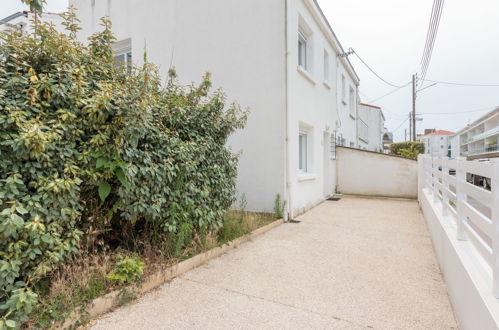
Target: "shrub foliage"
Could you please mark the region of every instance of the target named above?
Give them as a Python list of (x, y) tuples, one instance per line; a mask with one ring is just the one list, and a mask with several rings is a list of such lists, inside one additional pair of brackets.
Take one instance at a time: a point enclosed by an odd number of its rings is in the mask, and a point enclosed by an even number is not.
[(425, 147), (424, 143), (420, 142), (401, 142), (399, 143), (392, 143), (390, 146), (390, 150), (392, 154), (408, 158), (417, 159), (418, 154), (423, 154), (425, 151)]
[(78, 23), (72, 12), (65, 16), (66, 34), (58, 33), (52, 25), (37, 22), (33, 33), (21, 35), (14, 29), (3, 34), (0, 49), (0, 328), (18, 327), (24, 321), (37, 300), (33, 285), (78, 251), (125, 244), (138, 251), (146, 241), (162, 246), (178, 246), (196, 231), (212, 230), (221, 227), (224, 213), (234, 201), (235, 180), (237, 172), (237, 157), (225, 145), (230, 134), (245, 125), (246, 113), (235, 104), (226, 107), (226, 98), (221, 91), (210, 92), (209, 76), (205, 76), (200, 86), (181, 87), (172, 69), (165, 87), (152, 64), (147, 63), (129, 73), (115, 65), (111, 46), (114, 41), (109, 22), (103, 19), (103, 31), (92, 36), (87, 45), (80, 44), (76, 37)]

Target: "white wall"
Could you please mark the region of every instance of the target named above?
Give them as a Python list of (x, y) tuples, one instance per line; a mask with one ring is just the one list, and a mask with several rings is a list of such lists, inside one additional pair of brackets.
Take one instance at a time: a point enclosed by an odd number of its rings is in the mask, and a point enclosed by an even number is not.
[(79, 10), (78, 15), (83, 24), (81, 37), (85, 38), (94, 32), (100, 30), (99, 18), (109, 14), (118, 41), (131, 37), (134, 62), (140, 63), (146, 47), (148, 59), (159, 66), (161, 74), (165, 77), (170, 65), (176, 67), (181, 83), (188, 84), (199, 80), (205, 72), (212, 72), (213, 87), (222, 87), (229, 97), (229, 102), (234, 100), (251, 110), (246, 128), (233, 136), (229, 142), (234, 152), (243, 151), (240, 159), (237, 187), (240, 194), (245, 194), (249, 210), (271, 211), (276, 194), (283, 196), (285, 189), (285, 65), (285, 2), (280, 0), (262, 0), (240, 1), (216, 0), (149, 0), (146, 5), (140, 0), (95, 0), (95, 6), (91, 5), (92, 0), (69, 0)]
[(371, 151), (379, 152), (383, 150), (383, 145), (382, 141), (384, 132), (384, 121), (382, 113), (379, 107), (372, 106), (364, 104), (359, 104), (358, 111), (358, 118), (367, 124), (368, 130), (367, 143), (362, 137), (360, 126), (360, 121), (358, 121), (359, 148)]
[[(337, 58), (338, 50), (328, 36), (326, 25), (312, 0), (293, 0), (288, 2), (288, 109), (289, 177), (288, 184), (292, 214), (299, 214), (320, 202), (335, 191), (336, 165), (330, 154), (330, 140), (335, 131), (342, 130), (352, 141), (356, 141), (356, 124), (354, 120), (339, 119), (348, 117), (348, 109), (338, 109), (338, 93), (341, 93), (341, 80), (338, 86), (338, 77), (342, 71), (345, 75), (347, 83), (353, 85), (356, 94), (357, 87), (349, 73), (344, 68), (344, 64)], [(300, 24), (305, 26), (309, 33), (308, 40), (311, 40), (312, 66), (307, 72), (298, 67), (298, 35)], [(312, 141), (308, 150), (311, 155), (309, 173), (300, 173), (298, 168), (299, 158), (299, 150), (298, 139), (300, 130), (305, 130), (310, 134)], [(327, 82), (324, 73), (324, 50), (329, 54), (329, 78)]]
[(339, 193), (348, 194), (372, 196), (378, 196), (402, 198), (417, 198), (417, 161), (395, 156), (349, 148), (337, 147), (337, 181)]
[(435, 157), (446, 157), (448, 154), (449, 148), (451, 145), (450, 139), (451, 135), (428, 135), (422, 136), (417, 138), (417, 140), (425, 144), (425, 154), (429, 154)]

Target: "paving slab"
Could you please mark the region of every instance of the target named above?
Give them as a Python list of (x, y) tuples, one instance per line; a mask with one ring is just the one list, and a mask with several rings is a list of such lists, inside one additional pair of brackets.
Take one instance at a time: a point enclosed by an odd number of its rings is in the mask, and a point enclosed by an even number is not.
[(346, 197), (338, 201), (327, 201), (298, 218), (299, 223), (284, 224), (212, 261), (187, 273), (131, 304), (102, 317), (93, 324), (93, 329), (457, 329), (447, 292), (418, 203), (412, 200), (353, 198)]

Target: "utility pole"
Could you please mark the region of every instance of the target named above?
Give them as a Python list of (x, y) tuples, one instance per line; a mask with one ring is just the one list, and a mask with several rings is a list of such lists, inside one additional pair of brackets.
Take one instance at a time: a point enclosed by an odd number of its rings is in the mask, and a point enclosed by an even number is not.
[(412, 141), (412, 112), (409, 112), (409, 134), (408, 141)]
[(412, 116), (411, 120), (412, 132), (412, 141), (415, 142), (416, 140), (416, 78), (417, 80), (416, 74), (412, 74), (412, 88), (413, 92), (412, 105)]
[(405, 128), (404, 131), (404, 141), (407, 142), (407, 128)]

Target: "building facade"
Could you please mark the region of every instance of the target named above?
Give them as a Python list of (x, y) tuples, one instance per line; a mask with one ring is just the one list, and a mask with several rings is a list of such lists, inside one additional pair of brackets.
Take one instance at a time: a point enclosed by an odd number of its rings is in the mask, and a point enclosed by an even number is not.
[(417, 136), (417, 141), (425, 144), (425, 153), (430, 155), (434, 157), (450, 157), (451, 151), (451, 147), (450, 138), (454, 133), (449, 131), (441, 130), (436, 130), (432, 129), (427, 131), (426, 134)]
[(271, 211), (277, 193), (285, 197), (288, 214), (292, 217), (319, 203), (335, 191), (336, 167), (333, 144), (339, 137), (348, 146), (357, 147), (357, 116), (359, 79), (347, 58), (341, 55), (344, 51), (316, 1), (312, 0), (262, 0), (242, 1), (220, 0), (149, 0), (146, 5), (140, 0), (70, 0), (70, 4), (75, 6), (82, 25), (81, 35), (82, 40), (101, 29), (100, 18), (109, 15), (117, 41), (115, 48), (117, 60), (140, 65), (146, 48), (149, 61), (158, 65), (161, 74), (165, 77), (170, 67), (175, 67), (183, 84), (199, 81), (204, 72), (211, 72), (213, 85), (223, 87), (226, 94), (251, 111), (246, 128), (233, 136), (228, 143), (235, 152), (241, 151), (237, 188), (240, 195), (245, 194), (249, 210)]
[(358, 118), (357, 122), (358, 128), (357, 130), (358, 134), (358, 147), (361, 149), (377, 152), (383, 152), (383, 144), (384, 126), (385, 118), (381, 108), (377, 106), (360, 103), (358, 109)]
[[(8, 16), (0, 20), (0, 31), (10, 28), (14, 28), (18, 30), (23, 33), (27, 32), (32, 28), (34, 16), (34, 13), (30, 11), (21, 11)], [(42, 21), (52, 23), (59, 32), (65, 30), (62, 24), (63, 20), (59, 14), (46, 12), (39, 14), (39, 19)]]
[(451, 156), (454, 158), (465, 157), (469, 159), (490, 158), (499, 157), (499, 108), (497, 108), (476, 120), (452, 136), (451, 141), (452, 148)]

